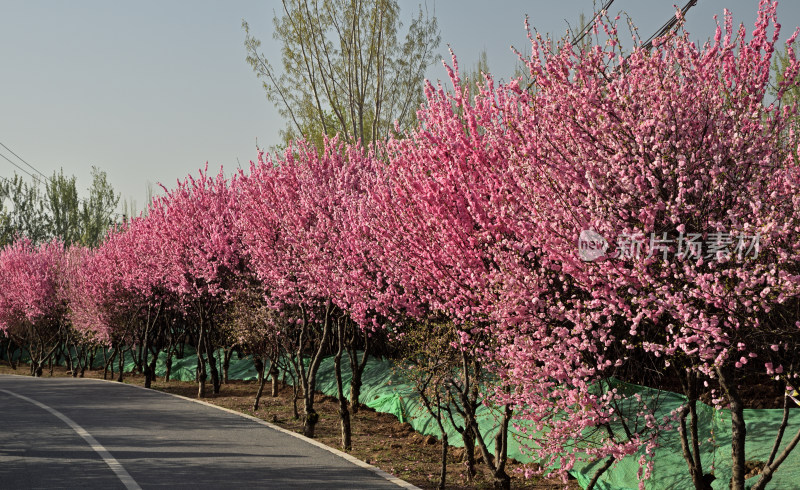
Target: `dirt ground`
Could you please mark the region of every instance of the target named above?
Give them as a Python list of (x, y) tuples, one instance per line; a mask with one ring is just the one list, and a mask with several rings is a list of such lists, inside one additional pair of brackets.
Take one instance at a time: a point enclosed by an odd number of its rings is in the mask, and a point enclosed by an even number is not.
[[(401, 424), (394, 416), (363, 408), (352, 419), (352, 455), (387, 472), (424, 489), (436, 488), (440, 470), (441, 446), (436, 438), (422, 435), (414, 431), (408, 423)], [(300, 433), (302, 428), (302, 422), (293, 418), (292, 409), (292, 387), (281, 387), (277, 398), (271, 398), (268, 383), (258, 411), (253, 413), (252, 407), (257, 387), (257, 383), (233, 380), (221, 386), (221, 394), (207, 396), (204, 401), (254, 416), (289, 430)], [(478, 474), (472, 482), (468, 482), (466, 468), (461, 459), (463, 448), (450, 447), (447, 471), (447, 489), (483, 489), (492, 488), (492, 478), (485, 463), (478, 463)], [(340, 449), (341, 435), (337, 399), (320, 394), (316, 400), (316, 408), (320, 417), (316, 430), (316, 439), (329, 446)], [(568, 481), (566, 485), (559, 480), (525, 479), (521, 473), (523, 466), (513, 461), (506, 468), (512, 479), (512, 489), (576, 489), (580, 487), (575, 480)], [(197, 389), (196, 383), (173, 381), (166, 383), (160, 379), (152, 384), (155, 389), (196, 399)], [(0, 374), (29, 374), (28, 366), (20, 366), (15, 372), (4, 360), (0, 365)], [(144, 382), (142, 375), (126, 375), (124, 382), (143, 386)], [(86, 371), (85, 377), (102, 378), (103, 371)], [(56, 367), (53, 376), (67, 376), (66, 368)], [(302, 411), (302, 401), (297, 405)]]

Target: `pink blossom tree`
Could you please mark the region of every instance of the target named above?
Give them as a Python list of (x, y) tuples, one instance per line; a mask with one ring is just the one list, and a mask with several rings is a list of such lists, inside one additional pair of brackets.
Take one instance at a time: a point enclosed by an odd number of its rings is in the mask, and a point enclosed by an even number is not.
[(221, 170), (216, 177), (209, 176), (207, 169), (200, 172), (197, 178), (189, 177), (164, 196), (155, 198), (145, 219), (146, 225), (145, 241), (149, 251), (158, 258), (159, 276), (163, 277), (165, 289), (178, 297), (187, 312), (191, 312), (199, 323), (196, 336), (198, 359), (198, 396), (205, 396), (206, 367), (210, 368), (214, 393), (219, 393), (220, 379), (214, 356), (218, 333), (216, 319), (229, 294), (249, 279), (247, 260), (235, 222), (238, 211), (238, 199)]
[(69, 328), (67, 317), (66, 285), (65, 280), (69, 263), (63, 245), (57, 241), (48, 242), (35, 247), (29, 240), (23, 238), (3, 248), (0, 252), (0, 281), (3, 285), (0, 295), (0, 330), (18, 344), (27, 348), (31, 361), (31, 375), (41, 376), (44, 365), (61, 345)]
[[(291, 369), (285, 359), (293, 347), (289, 343), (289, 326), (285, 316), (267, 305), (263, 298), (264, 292), (260, 284), (252, 287), (240, 289), (235, 294), (226, 310), (225, 323), (238, 344), (245, 353), (252, 356), (258, 376), (258, 389), (254, 399), (253, 411), (257, 411), (267, 378), (271, 378), (272, 385), (271, 396), (278, 397), (278, 379), (281, 369), (286, 370)], [(299, 418), (296, 406), (297, 386), (294, 386), (295, 395), (293, 401), (295, 418)]]
[[(384, 246), (384, 271), (406, 303), (444, 312), (462, 324), (462, 346), (482, 347), (508, 389), (498, 393), (498, 401), (514, 405), (540, 432), (530, 450), (565, 473), (579, 457), (596, 459), (603, 470), (625, 455), (640, 454), (646, 477), (647, 460), (667, 422), (654, 420), (655, 408), (643, 401), (622, 414), (623, 398), (610, 381), (613, 374), (631, 379), (649, 365), (658, 371), (676, 367), (689, 401), (674, 417), (682, 428), (685, 453), (695, 485), (702, 489), (709, 481), (700, 463), (695, 406), (701, 384), (722, 389), (721, 403), (732, 409), (734, 486), (743, 485), (744, 451), (743, 407), (736, 387), (750, 371), (744, 366), (765, 359), (762, 375), (782, 375), (780, 382), (795, 383), (786, 362), (793, 357), (797, 296), (797, 176), (794, 134), (785, 129), (795, 109), (763, 103), (775, 39), (775, 5), (762, 1), (752, 41), (733, 31), (728, 18), (713, 42), (699, 49), (682, 34), (660, 40), (653, 52), (637, 50), (627, 59), (620, 54), (614, 25), (605, 25), (611, 41), (581, 52), (567, 43), (550, 53), (541, 37), (532, 37), (531, 74), (536, 81), (529, 93), (514, 82), (497, 88), (489, 77), (475, 100), (466, 100), (456, 70), (453, 74), (454, 95), (430, 86), (420, 128), (410, 139), (390, 144), (389, 185), (373, 193), (380, 218), (373, 221)], [(577, 242), (582, 229), (605, 237), (645, 236), (660, 248), (636, 257), (619, 242), (607, 252), (620, 257), (582, 261)], [(703, 259), (686, 255), (689, 235), (711, 241), (715, 251)], [(797, 442), (797, 436), (780, 453), (781, 429), (762, 486)], [(798, 66), (791, 53), (783, 87), (796, 86)], [(596, 428), (605, 429), (577, 445), (574, 436)], [(746, 256), (756, 237), (760, 238), (760, 256)], [(486, 333), (498, 342), (486, 349), (479, 334)], [(638, 379), (660, 387), (661, 378)], [(664, 234), (675, 231), (671, 244)]]
[[(349, 412), (341, 387), (340, 363), (347, 325), (352, 325), (348, 313), (352, 307), (365, 311), (352, 289), (361, 268), (353, 264), (359, 260), (353, 252), (347, 233), (351, 230), (350, 212), (366, 194), (360, 179), (371, 169), (371, 157), (357, 146), (347, 147), (334, 140), (326, 143), (324, 150), (318, 154), (316, 149), (301, 143), (287, 150), (282, 158), (270, 159), (260, 155), (258, 163), (251, 166), (250, 174), (239, 179), (236, 185), (241, 191), (243, 205), (240, 224), (253, 266), (264, 288), (268, 304), (290, 318), (298, 327), (292, 337), (297, 341), (292, 355), (304, 398), (304, 434), (313, 436), (317, 416), (314, 407), (316, 375), (329, 338), (335, 336), (338, 352), (335, 363), (340, 389), (340, 411), (343, 429), (343, 447), (350, 448)], [(367, 358), (362, 356), (361, 362), (352, 362), (355, 384)], [(305, 357), (310, 356), (306, 366)]]
[(141, 218), (136, 218), (109, 234), (101, 246), (89, 254), (83, 266), (74, 276), (71, 283), (70, 313), (75, 328), (95, 337), (99, 341), (114, 348), (112, 359), (116, 357), (120, 367), (118, 380), (123, 379), (122, 367), (126, 350), (132, 355), (145, 376), (145, 386), (149, 388), (154, 377), (154, 366), (160, 347), (160, 342), (167, 333), (158, 328), (166, 308), (174, 308), (176, 298), (167, 291), (165, 272), (169, 270), (167, 265), (160, 261), (157, 244), (152, 241), (155, 232), (151, 227), (154, 222)]
[[(660, 40), (652, 52), (637, 49), (627, 58), (620, 55), (614, 25), (606, 26), (610, 42), (580, 52), (567, 43), (552, 53), (540, 37), (533, 37), (529, 67), (536, 84), (528, 94), (513, 82), (488, 97), (508, 147), (506, 181), (521, 190), (510, 229), (519, 238), (518, 253), (498, 257), (507, 276), (501, 280), (504, 299), (495, 312), (501, 316), (498, 335), (505, 345), (496, 353), (512, 367), (503, 373), (516, 389), (507, 398), (526, 408), (526, 415), (544, 430), (538, 454), (561, 452), (576, 433), (605, 422), (624, 423), (614, 411), (622, 394), (590, 388), (610, 375), (641, 372), (644, 364), (659, 370), (674, 369), (690, 401), (676, 414), (692, 479), (697, 488), (706, 488), (710, 481), (700, 461), (695, 405), (704, 385), (719, 388), (715, 404), (731, 409), (733, 488), (744, 488), (745, 408), (738, 387), (753, 371), (753, 363), (763, 363), (762, 375), (778, 376), (781, 383), (797, 386), (788, 361), (797, 355), (798, 253), (796, 237), (800, 222), (797, 212), (798, 180), (796, 135), (787, 129), (796, 108), (765, 101), (770, 61), (778, 35), (776, 4), (762, 0), (751, 41), (746, 40), (744, 26), (735, 32), (728, 14), (713, 41), (699, 48), (684, 33)], [(639, 413), (653, 430), (620, 440), (612, 433), (588, 453), (606, 464), (645, 447), (642, 462), (657, 441), (659, 423), (643, 408)], [(800, 438), (800, 432), (780, 451), (783, 427), (757, 487), (763, 487)], [(797, 84), (798, 64), (791, 50), (781, 91)], [(547, 306), (540, 305), (542, 279), (548, 278), (563, 291), (549, 294)], [(578, 236), (604, 245), (602, 236), (612, 241), (608, 250), (579, 249)], [(578, 451), (560, 463), (568, 469)], [(554, 409), (568, 416), (554, 419)], [(522, 260), (528, 250), (533, 262)]]

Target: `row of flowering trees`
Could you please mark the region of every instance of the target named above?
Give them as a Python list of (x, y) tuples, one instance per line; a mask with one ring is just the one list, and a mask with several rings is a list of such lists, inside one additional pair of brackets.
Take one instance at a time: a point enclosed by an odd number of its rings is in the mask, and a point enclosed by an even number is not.
[[(370, 148), (333, 139), (320, 149), (298, 142), (280, 155), (261, 154), (248, 170), (228, 178), (203, 171), (153, 201), (147, 214), (120, 227), (97, 250), (65, 249), (56, 243), (35, 247), (23, 240), (0, 251), (0, 329), (31, 351), (36, 374), (70, 327), (81, 338), (122, 348), (133, 345), (149, 384), (156, 355), (186, 341), (197, 347), (199, 395), (204, 397), (208, 375), (218, 392), (217, 349), (238, 344), (272, 365), (285, 361), (294, 374), (303, 400), (304, 434), (315, 435), (314, 384), (322, 356), (336, 354), (344, 447), (349, 447), (349, 409), (357, 410), (359, 377), (370, 345), (383, 337), (399, 343), (416, 329), (447, 326), (457, 368), (441, 383), (460, 409), (467, 445), (478, 446), (501, 488), (510, 485), (504, 465), (509, 425), (529, 435), (523, 448), (542, 463), (541, 470), (566, 474), (579, 459), (600, 462), (595, 478), (624, 456), (639, 456), (643, 481), (652, 469), (652, 455), (664, 430), (678, 429), (687, 466), (696, 489), (709, 488), (714, 472), (703, 463), (697, 409), (701, 399), (731, 412), (733, 488), (744, 488), (746, 430), (741, 385), (752, 378), (797, 390), (800, 353), (800, 171), (795, 107), (780, 105), (781, 92), (797, 86), (800, 67), (791, 48), (776, 102), (766, 102), (771, 60), (779, 34), (775, 3), (761, 0), (755, 29), (748, 41), (744, 28), (735, 31), (727, 14), (713, 41), (699, 48), (684, 34), (661, 39), (652, 50), (621, 55), (614, 22), (603, 24), (610, 41), (581, 50), (565, 42), (550, 50), (548, 41), (531, 34), (532, 55), (526, 60), (533, 84), (496, 83), (488, 74), (471, 100), (454, 58), (448, 74), (453, 87), (428, 85), (417, 129)], [(658, 399), (628, 398), (617, 388), (619, 379), (655, 387), (680, 387), (688, 402), (667, 417), (657, 418)], [(800, 439), (800, 432), (785, 436), (789, 404), (756, 488), (763, 488)], [(499, 408), (501, 429), (493, 456), (474, 416), (481, 402)], [(341, 388), (340, 361), (347, 351), (354, 374), (349, 405)], [(226, 328), (232, 311), (241, 322)]]

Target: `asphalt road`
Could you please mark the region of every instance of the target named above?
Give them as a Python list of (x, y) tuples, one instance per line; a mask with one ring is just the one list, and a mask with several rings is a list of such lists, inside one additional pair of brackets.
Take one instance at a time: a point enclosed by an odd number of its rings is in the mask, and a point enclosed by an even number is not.
[(372, 471), (306, 441), (234, 414), (158, 392), (125, 385), (86, 379), (58, 378), (37, 378), (0, 375), (0, 433), (0, 488), (17, 489), (90, 488), (105, 489), (128, 488), (233, 488), (237, 489), (258, 488), (368, 489), (399, 488), (397, 484)]

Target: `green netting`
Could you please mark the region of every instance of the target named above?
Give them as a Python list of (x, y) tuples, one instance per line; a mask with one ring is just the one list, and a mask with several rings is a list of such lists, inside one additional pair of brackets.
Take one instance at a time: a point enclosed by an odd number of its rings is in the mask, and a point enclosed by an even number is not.
[[(715, 480), (711, 483), (714, 489), (728, 489), (731, 476), (731, 445), (730, 412), (726, 410), (718, 411), (702, 403), (698, 403), (699, 426), (701, 445), (701, 458), (705, 472), (714, 469)], [(664, 432), (659, 441), (660, 447), (655, 450), (653, 472), (645, 487), (649, 489), (694, 488), (684, 460), (678, 430)], [(754, 461), (767, 461), (784, 412), (780, 409), (744, 410), (747, 430), (746, 459)], [(598, 483), (597, 489), (638, 489), (638, 456), (623, 459), (611, 468)], [(779, 469), (767, 488), (777, 489), (800, 488), (800, 453), (793, 451)], [(573, 472), (581, 485), (585, 488), (596, 470), (603, 462), (578, 465), (578, 471)], [(800, 427), (800, 409), (792, 409), (787, 430), (782, 442), (781, 451)], [(678, 394), (671, 394), (671, 399), (658, 413), (665, 414), (681, 405), (686, 399)], [(757, 476), (746, 480), (746, 488), (750, 487), (759, 480)]]
[[(369, 359), (362, 377), (361, 402), (374, 410), (395, 415), (401, 422), (408, 422), (419, 433), (440, 436), (438, 426), (419, 400), (412, 385), (403, 375), (404, 370), (391, 361), (383, 359)], [(702, 462), (707, 472), (713, 467), (716, 478), (712, 485), (714, 489), (728, 488), (731, 475), (730, 466), (730, 413), (724, 410), (720, 411), (698, 402)], [(689, 488), (693, 486), (682, 452), (678, 431), (673, 429), (661, 435), (654, 457), (654, 470), (645, 487), (651, 489)], [(747, 424), (746, 460), (765, 461), (771, 451), (774, 437), (782, 419), (782, 409), (744, 410)], [(597, 488), (603, 490), (638, 489), (639, 454), (619, 460), (599, 480)], [(687, 400), (681, 395), (615, 381), (614, 386), (627, 395), (637, 394), (647, 401), (658, 399), (657, 419), (680, 407)], [(800, 488), (800, 451), (792, 452), (775, 475), (768, 489)], [(194, 382), (197, 359), (193, 349), (186, 347), (184, 358), (173, 357), (171, 379)], [(499, 426), (499, 412), (483, 406), (478, 409), (478, 423), (492, 452), (494, 438)], [(322, 360), (317, 378), (317, 390), (330, 396), (336, 396), (337, 391), (332, 356)], [(239, 359), (234, 355), (229, 368), (229, 379), (253, 380), (258, 377), (251, 357)], [(520, 442), (535, 441), (536, 434), (531, 432), (523, 438), (515, 429), (509, 439), (508, 456), (522, 462), (532, 462), (520, 449)], [(572, 473), (583, 487), (587, 486), (597, 468), (602, 465), (601, 461), (593, 463), (578, 463)], [(800, 409), (792, 410), (782, 448), (800, 428)], [(445, 425), (450, 445), (463, 446), (460, 434), (446, 421)], [(345, 356), (342, 363), (342, 374), (344, 388), (348, 394), (351, 377), (350, 368)], [(165, 374), (165, 353), (160, 353), (155, 375), (162, 378)], [(135, 367), (131, 353), (126, 353), (124, 367), (126, 372), (133, 371)], [(95, 356), (94, 367), (103, 367), (103, 354)], [(215, 355), (221, 372), (222, 350)], [(756, 477), (748, 479), (748, 487), (757, 481)], [(26, 352), (18, 352), (24, 362)], [(461, 423), (460, 417), (455, 416), (456, 423)]]
[[(369, 360), (363, 377), (362, 400), (368, 406), (378, 411), (390, 413), (411, 424), (417, 432), (439, 436), (438, 426), (422, 405), (411, 384), (402, 375), (403, 371), (389, 360)], [(702, 403), (698, 403), (702, 461), (707, 472), (713, 466), (716, 478), (712, 486), (716, 489), (728, 488), (731, 475), (730, 464), (730, 411), (718, 411)], [(680, 440), (677, 429), (662, 434), (654, 456), (654, 470), (646, 485), (648, 489), (693, 488), (686, 462), (683, 458)], [(770, 410), (746, 410), (747, 432), (747, 460), (765, 461), (768, 457), (783, 414), (782, 409)], [(596, 488), (606, 490), (638, 489), (639, 454), (625, 458), (618, 462), (602, 476)], [(613, 386), (629, 395), (637, 394), (654, 405), (657, 397), (658, 404), (657, 418), (667, 415), (684, 404), (686, 400), (684, 396), (619, 382)], [(768, 488), (800, 488), (800, 452), (794, 451), (779, 469)], [(500, 412), (483, 406), (478, 409), (478, 421), (491, 450), (494, 450), (494, 437), (499, 427)], [(335, 397), (336, 389), (332, 358), (327, 358), (321, 365), (316, 388), (324, 393)], [(513, 437), (509, 437), (508, 456), (522, 462), (532, 462), (531, 458), (520, 451), (520, 442), (528, 442), (537, 437), (531, 429), (525, 436), (515, 430), (511, 430)], [(603, 461), (593, 463), (579, 463), (572, 473), (584, 489)], [(784, 446), (800, 427), (800, 409), (793, 409), (784, 440)], [(460, 435), (447, 421), (448, 441), (455, 446), (463, 446)], [(349, 389), (350, 373), (348, 363), (341, 363), (344, 385)], [(756, 482), (758, 478), (750, 478), (747, 487)], [(462, 420), (456, 416), (456, 424)]]
[[(390, 360), (369, 359), (362, 378), (361, 402), (373, 409), (396, 416), (400, 421), (410, 423), (415, 430), (423, 434), (440, 436), (437, 422), (427, 413), (412, 385), (403, 375), (403, 370)], [(712, 485), (715, 489), (728, 488), (731, 475), (730, 466), (730, 412), (718, 410), (698, 402), (698, 411), (701, 442), (701, 457), (706, 471), (713, 467), (716, 478)], [(653, 472), (646, 484), (647, 489), (689, 488), (693, 486), (682, 452), (678, 430), (664, 432), (655, 451)], [(747, 432), (747, 460), (765, 461), (768, 457), (782, 417), (782, 409), (770, 410), (746, 410)], [(639, 454), (620, 460), (600, 478), (596, 488), (606, 490), (638, 489)], [(628, 395), (638, 394), (652, 406), (658, 401), (657, 419), (682, 406), (686, 400), (685, 396), (615, 381), (614, 386)], [(779, 469), (768, 488), (800, 488), (800, 452), (794, 451)], [(478, 410), (478, 422), (492, 453), (494, 449), (494, 437), (499, 427), (500, 412), (481, 405)], [(336, 396), (337, 391), (332, 356), (322, 360), (317, 378), (317, 390), (330, 396)], [(509, 438), (508, 456), (522, 462), (532, 462), (531, 458), (522, 452), (519, 443), (536, 437), (532, 430), (524, 437), (513, 429), (514, 436)], [(572, 473), (584, 489), (601, 463), (579, 463)], [(800, 429), (800, 409), (793, 409), (783, 445)], [(450, 423), (445, 422), (449, 442), (455, 446), (463, 446), (461, 436)], [(351, 373), (345, 357), (342, 363), (343, 387), (349, 393)], [(252, 368), (252, 361), (243, 358), (239, 363), (248, 363)], [(748, 482), (748, 487), (758, 480), (752, 477)], [(462, 420), (456, 415), (456, 424)]]
[[(719, 488), (720, 479), (730, 482), (730, 468), (724, 469), (724, 459), (730, 460), (730, 437), (725, 439), (724, 428), (719, 416), (724, 414), (704, 404), (698, 402), (697, 407), (701, 455), (704, 471), (709, 472), (713, 466), (717, 479), (713, 488)], [(678, 430), (662, 432), (659, 441), (660, 447), (655, 450), (653, 472), (645, 487), (651, 489), (676, 488), (694, 488), (683, 455)], [(658, 421), (685, 403), (686, 398), (679, 394), (662, 391), (612, 380), (612, 386), (628, 397), (638, 395), (651, 407), (657, 407), (654, 414)], [(638, 474), (641, 452), (636, 455), (627, 457), (613, 465), (596, 484), (598, 489), (638, 489), (639, 479)], [(597, 469), (603, 465), (604, 460), (591, 463), (579, 463), (572, 473), (583, 487), (587, 486)], [(631, 403), (632, 409), (640, 405), (637, 403)], [(722, 450), (727, 445), (727, 451)]]

